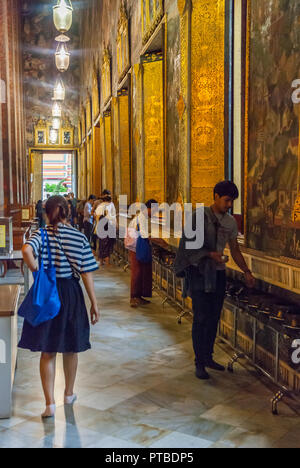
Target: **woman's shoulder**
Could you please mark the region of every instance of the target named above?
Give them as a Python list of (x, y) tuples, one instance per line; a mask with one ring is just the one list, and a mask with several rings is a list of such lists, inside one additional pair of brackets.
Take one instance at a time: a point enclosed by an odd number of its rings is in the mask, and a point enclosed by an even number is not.
[[(85, 238), (85, 235), (79, 231), (79, 230), (68, 224), (59, 224), (57, 228), (58, 233), (63, 237), (67, 235), (77, 239), (77, 240), (81, 239), (83, 242)], [(53, 226), (49, 225), (51, 226), (47, 226), (47, 231), (49, 228), (49, 232), (52, 233), (53, 233)]]

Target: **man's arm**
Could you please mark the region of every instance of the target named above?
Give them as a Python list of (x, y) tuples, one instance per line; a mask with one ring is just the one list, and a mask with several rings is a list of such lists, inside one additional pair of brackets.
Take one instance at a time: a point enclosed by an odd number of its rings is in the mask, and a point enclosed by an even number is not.
[(246, 263), (244, 258), (240, 250), (240, 248), (237, 239), (232, 239), (234, 240), (229, 241), (229, 245), (232, 257), (237, 266), (242, 270), (245, 276), (246, 283), (248, 287), (253, 288), (255, 284), (255, 279)]

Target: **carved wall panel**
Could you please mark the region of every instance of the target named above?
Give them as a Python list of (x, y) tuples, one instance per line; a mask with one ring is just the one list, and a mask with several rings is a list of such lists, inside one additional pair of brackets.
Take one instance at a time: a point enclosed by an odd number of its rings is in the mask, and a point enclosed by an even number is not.
[(36, 202), (42, 199), (43, 174), (43, 153), (38, 151), (32, 151), (31, 156), (32, 160), (31, 165), (33, 173), (32, 194), (32, 199), (35, 203)]
[(106, 155), (105, 136), (105, 130), (104, 119), (102, 116), (100, 119), (100, 141), (102, 157), (102, 165), (101, 169), (102, 177), (102, 190), (106, 188), (107, 184), (106, 179)]
[(120, 153), (121, 149), (120, 144), (120, 132), (119, 111), (118, 98), (113, 97), (112, 100), (112, 111), (113, 133), (113, 163), (114, 171), (113, 169), (114, 175), (114, 197), (118, 197), (121, 193), (121, 185), (120, 162)]
[(92, 177), (93, 179), (92, 170), (92, 160), (93, 154), (92, 139), (90, 135), (87, 140), (86, 146), (87, 154), (87, 196), (89, 196), (92, 192)]
[(100, 136), (100, 127), (93, 127), (93, 175), (93, 194), (100, 195), (102, 191), (102, 154)]
[(216, 183), (224, 179), (224, 60), (225, 46), (224, 42), (225, 32), (225, 0), (198, 0), (193, 2), (191, 32), (191, 199), (192, 203), (201, 202), (209, 205), (213, 199), (213, 188)]
[(131, 172), (130, 155), (129, 116), (129, 98), (128, 93), (126, 94), (122, 93), (119, 97), (118, 101), (119, 105), (119, 111), (120, 133), (120, 158), (121, 180), (121, 194), (127, 195), (128, 199), (128, 204), (132, 203), (131, 202)]
[(82, 140), (84, 140), (86, 136), (87, 132), (86, 127), (86, 112), (84, 107), (82, 107), (81, 114), (81, 122), (82, 136)]
[(179, 11), (181, 15), (180, 20), (180, 43), (181, 41), (180, 60), (181, 64), (180, 69), (181, 75), (180, 82), (181, 94), (177, 104), (177, 109), (180, 121), (180, 129), (179, 127), (180, 139), (179, 182), (179, 192), (184, 203), (190, 202), (190, 148), (190, 130), (188, 125), (190, 118), (190, 95), (189, 82), (190, 66), (189, 53), (190, 31), (190, 17), (191, 13), (190, 8), (185, 4), (190, 3), (185, 0), (180, 0), (180, 4), (178, 4)]
[(117, 45), (117, 57), (118, 77), (120, 83), (128, 71), (130, 66), (129, 43), (129, 25), (127, 13), (125, 7), (123, 0), (122, 0), (120, 9), (119, 18), (118, 28)]
[(142, 67), (140, 64), (135, 65), (133, 70), (132, 91), (132, 135), (133, 139), (132, 156), (132, 191), (133, 201), (144, 201), (144, 156), (143, 133), (143, 104)]
[(143, 80), (144, 102), (144, 134), (145, 154), (144, 158), (145, 170), (145, 202), (152, 197), (160, 202), (165, 202), (164, 149), (164, 123), (163, 104), (164, 100), (163, 89), (163, 64), (162, 55), (153, 55), (143, 62)]
[(109, 52), (107, 48), (105, 48), (104, 51), (102, 64), (101, 79), (101, 86), (102, 108), (106, 105), (110, 98), (112, 94), (111, 87), (111, 57)]
[(100, 112), (100, 94), (98, 78), (98, 73), (96, 69), (94, 69), (93, 76), (93, 82), (92, 99), (93, 119), (94, 120), (97, 118)]
[(143, 43), (146, 43), (153, 33), (160, 22), (162, 18), (164, 13), (164, 9), (163, 0), (141, 0), (142, 4), (142, 19), (143, 39)]
[(112, 117), (110, 112), (106, 112), (104, 115), (105, 138), (106, 171), (106, 187), (104, 187), (114, 193), (114, 172), (113, 159), (112, 142), (111, 121)]
[(86, 101), (86, 124), (87, 134), (90, 131), (92, 124), (91, 105), (91, 100), (89, 95)]

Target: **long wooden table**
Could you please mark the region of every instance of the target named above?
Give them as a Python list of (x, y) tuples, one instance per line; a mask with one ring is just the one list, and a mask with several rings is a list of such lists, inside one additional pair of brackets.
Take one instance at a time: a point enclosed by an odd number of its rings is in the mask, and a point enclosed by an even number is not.
[(1, 285), (0, 288), (0, 419), (5, 419), (11, 417), (11, 396), (14, 379), (17, 355), (17, 310), (20, 293), (20, 285)]

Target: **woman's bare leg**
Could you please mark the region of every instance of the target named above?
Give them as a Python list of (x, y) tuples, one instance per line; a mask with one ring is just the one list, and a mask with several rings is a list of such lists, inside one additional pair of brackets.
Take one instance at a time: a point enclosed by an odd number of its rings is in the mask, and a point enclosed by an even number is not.
[(53, 405), (55, 404), (54, 391), (55, 378), (56, 368), (56, 353), (42, 353), (40, 361), (40, 372), (42, 384), (46, 402), (46, 406)]
[(78, 354), (74, 353), (66, 353), (68, 354), (63, 354), (63, 364), (66, 384), (65, 385), (65, 396), (73, 396), (74, 392), (74, 388), (76, 377), (78, 365)]

